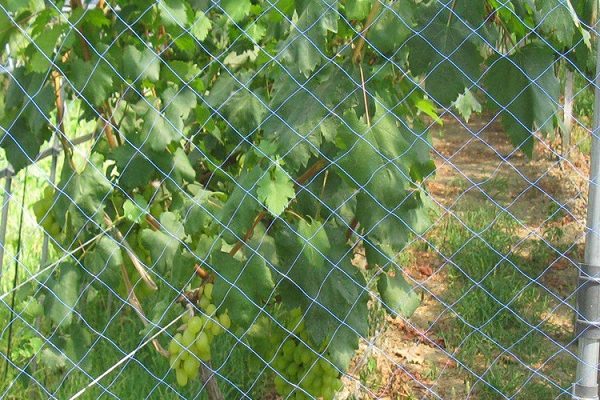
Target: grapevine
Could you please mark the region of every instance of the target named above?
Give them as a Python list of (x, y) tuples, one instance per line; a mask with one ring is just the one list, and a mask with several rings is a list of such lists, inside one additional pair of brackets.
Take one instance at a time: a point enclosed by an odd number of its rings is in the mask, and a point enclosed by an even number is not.
[[(432, 205), (426, 182), (435, 173), (430, 132), (434, 124), (444, 125), (440, 114), (455, 113), (466, 121), (480, 110), (495, 110), (515, 147), (532, 157), (536, 133), (555, 129), (559, 88), (555, 62), (562, 58), (584, 71), (591, 71), (589, 34), (557, 0), (531, 0), (526, 7), (490, 0), (420, 1), (346, 0), (100, 1), (95, 8), (73, 0), (67, 14), (57, 2), (0, 0), (0, 49), (10, 47), (16, 68), (0, 76), (0, 143), (15, 174), (29, 166), (56, 135), (63, 148), (62, 171), (32, 208), (38, 222), (58, 251), (73, 251), (34, 292), (44, 309), (40, 330), (68, 349), (85, 349), (85, 344), (73, 340), (87, 335), (88, 325), (72, 323), (109, 303), (133, 308), (145, 331), (182, 311), (175, 299), (197, 290), (200, 298), (189, 302), (196, 312), (171, 334), (167, 361), (181, 387), (196, 378), (203, 363), (213, 360), (218, 339), (233, 338), (251, 354), (268, 354), (273, 347), (273, 377), (278, 394), (295, 398), (333, 398), (361, 340), (369, 336), (369, 305), (380, 304), (394, 316), (409, 317), (419, 305), (420, 295), (402, 272), (396, 258), (416, 236), (429, 230)], [(282, 309), (286, 329), (265, 340), (256, 340), (257, 320), (278, 325), (277, 315)], [(351, 261), (356, 248), (364, 248), (368, 268), (359, 268)], [(88, 133), (94, 140), (91, 146), (74, 145), (80, 133)], [(73, 103), (80, 109), (74, 124), (64, 120)], [(589, 15), (584, 1), (573, 1), (577, 16)], [(94, 126), (95, 132), (79, 132), (82, 126)], [(548, 8), (554, 10), (548, 18), (539, 19)], [(91, 286), (96, 295), (84, 293)]]

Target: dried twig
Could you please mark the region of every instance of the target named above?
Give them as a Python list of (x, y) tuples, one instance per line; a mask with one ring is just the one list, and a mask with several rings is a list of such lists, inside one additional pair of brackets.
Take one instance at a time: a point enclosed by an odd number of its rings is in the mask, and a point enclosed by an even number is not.
[(114, 224), (108, 215), (104, 213), (104, 218), (105, 222), (110, 229), (115, 237), (121, 244), (124, 247), (127, 254), (133, 265), (140, 275), (141, 279), (144, 281), (147, 286), (153, 290), (157, 290), (158, 288), (156, 284), (150, 276), (141, 262), (127, 241), (122, 234)]

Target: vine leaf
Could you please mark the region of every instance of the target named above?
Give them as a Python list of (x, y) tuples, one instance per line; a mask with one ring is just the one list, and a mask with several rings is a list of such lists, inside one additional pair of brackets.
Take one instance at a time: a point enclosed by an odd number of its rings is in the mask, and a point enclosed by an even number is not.
[(35, 73), (27, 73), (23, 67), (19, 67), (14, 70), (6, 93), (5, 102), (6, 110), (4, 114), (0, 113), (0, 146), (6, 149), (6, 156), (15, 171), (20, 170), (35, 160), (43, 143), (50, 138), (52, 132), (48, 128), (48, 122), (55, 103), (54, 91), (44, 75)]
[(480, 65), (483, 61), (478, 48), (474, 43), (466, 39), (465, 26), (460, 22), (456, 22), (449, 25), (444, 21), (437, 21), (426, 26), (420, 35), (412, 37), (408, 42), (410, 50), (409, 59), (410, 69), (415, 75), (425, 75), (425, 87), (429, 96), (445, 106), (450, 105), (464, 89), (480, 78)]
[(148, 203), (142, 195), (136, 193), (134, 196), (133, 201), (129, 199), (126, 199), (123, 205), (124, 216), (131, 221), (135, 223), (139, 223), (147, 212), (148, 207)]
[(264, 101), (259, 91), (252, 91), (248, 88), (252, 75), (247, 72), (236, 77), (226, 74), (220, 77), (214, 84), (207, 99), (207, 103), (214, 109), (219, 110), (219, 112), (229, 123), (235, 134), (241, 136), (255, 131), (262, 121), (267, 111)]
[(145, 47), (141, 50), (138, 50), (134, 45), (128, 45), (123, 48), (122, 61), (122, 68), (125, 77), (131, 81), (134, 81), (147, 79), (151, 81), (155, 81), (159, 80), (160, 68), (160, 60), (158, 55), (153, 52), (150, 48)]
[(209, 32), (212, 28), (212, 23), (210, 19), (201, 11), (197, 11), (195, 17), (194, 22), (190, 30), (190, 31), (195, 38), (202, 42), (207, 38)]
[(0, 146), (6, 150), (5, 154), (8, 161), (12, 166), (14, 171), (17, 172), (24, 168), (35, 160), (40, 149), (45, 140), (50, 139), (50, 132), (46, 129), (40, 131), (34, 134), (27, 126), (27, 124), (21, 117), (15, 121), (10, 120), (1, 122), (3, 132), (0, 135)]
[(68, 168), (63, 168), (62, 173), (61, 180), (58, 185), (56, 205), (53, 209), (54, 216), (61, 227), (65, 226), (68, 218), (75, 232), (92, 221), (99, 225), (103, 225), (103, 211), (105, 207), (105, 200), (113, 190), (111, 182), (105, 176), (102, 169), (103, 157), (97, 153), (93, 153), (90, 158), (89, 162), (81, 172), (74, 172)]
[(306, 328), (311, 338), (311, 342), (320, 349), (325, 348), (328, 352), (328, 359), (340, 368), (346, 369), (358, 345), (358, 338), (366, 336), (368, 328), (367, 319), (367, 304), (368, 296), (364, 289), (366, 282), (362, 273), (351, 264), (349, 257), (350, 252), (344, 238), (331, 226), (323, 226), (318, 220), (310, 223), (300, 222), (294, 230), (280, 226), (274, 236), (280, 263), (277, 267), (282, 276), (279, 286), (279, 292), (286, 307), (292, 309), (298, 307), (305, 311)]
[(87, 62), (75, 57), (72, 61), (70, 81), (74, 88), (81, 93), (84, 98), (89, 100), (95, 106), (101, 105), (109, 96), (113, 88), (113, 82), (112, 77), (107, 67), (99, 61), (93, 62)]
[(124, 188), (129, 189), (145, 185), (153, 177), (159, 177), (166, 180), (167, 185), (172, 186), (180, 186), (185, 181), (193, 181), (195, 177), (195, 171), (190, 162), (188, 156), (182, 148), (177, 148), (172, 154), (166, 151), (155, 151), (147, 144), (143, 145), (141, 138), (135, 137), (130, 141), (126, 142), (114, 150), (112, 156), (116, 162), (120, 174), (119, 179), (119, 185)]
[(261, 311), (258, 307), (262, 307), (272, 292), (274, 285), (270, 270), (261, 256), (253, 255), (243, 262), (220, 251), (216, 251), (211, 256), (210, 266), (218, 275), (218, 279), (215, 280), (213, 292), (213, 303), (221, 310), (228, 310), (230, 317), (238, 327), (245, 329), (255, 320)]
[(44, 73), (54, 66), (53, 55), (54, 50), (57, 44), (58, 39), (65, 30), (66, 28), (66, 24), (57, 24), (41, 32), (33, 38), (32, 43), (28, 46), (27, 51), (30, 57), (30, 61), (26, 64), (31, 72)]
[(177, 0), (163, 0), (158, 2), (161, 18), (161, 19), (165, 25), (185, 26), (188, 21), (188, 3)]
[[(279, 154), (281, 154), (286, 166), (295, 171), (307, 166), (311, 156), (319, 156), (319, 149), (324, 141), (334, 142), (336, 137), (336, 131), (339, 119), (334, 111), (339, 107), (344, 108), (357, 104), (356, 98), (350, 95), (358, 89), (356, 85), (348, 75), (336, 68), (324, 67), (314, 74), (307, 83), (303, 84), (292, 78), (284, 71), (280, 71), (281, 75), (274, 83), (275, 93), (269, 105), (270, 110), (277, 110), (276, 115), (268, 116), (263, 125), (265, 137), (277, 145)], [(298, 112), (298, 104), (302, 104), (302, 112)], [(345, 100), (340, 104), (340, 98)]]
[(229, 242), (236, 242), (243, 237), (252, 224), (260, 208), (260, 204), (254, 197), (256, 194), (256, 183), (264, 171), (257, 167), (245, 172), (233, 182), (234, 188), (218, 216), (219, 221), (222, 226), (227, 227), (223, 231), (224, 238)]
[(491, 65), (484, 80), (491, 102), (501, 108), (502, 122), (514, 145), (519, 148), (531, 158), (533, 151), (534, 143), (533, 132), (538, 129), (549, 133), (553, 128), (553, 118), (557, 111), (558, 98), (560, 90), (558, 78), (554, 75), (554, 56), (551, 50), (542, 44), (533, 42), (521, 48), (512, 56), (491, 59)]
[(187, 119), (190, 114), (197, 104), (196, 94), (192, 90), (187, 88), (181, 89), (177, 89), (169, 85), (161, 94), (161, 97), (163, 105), (163, 109), (168, 113), (176, 116), (184, 120)]
[(249, 15), (252, 5), (250, 0), (224, 0), (220, 3), (222, 8), (228, 16), (233, 22), (239, 22)]
[(163, 212), (160, 216), (161, 231), (154, 231), (151, 229), (145, 229), (141, 231), (140, 239), (142, 244), (150, 253), (152, 260), (152, 266), (156, 266), (159, 270), (163, 272), (172, 270), (179, 258), (178, 254), (181, 242), (185, 234), (184, 227), (178, 219), (177, 215), (171, 212)]
[(202, 189), (198, 189), (192, 200), (185, 202), (185, 210), (183, 214), (185, 215), (184, 224), (186, 233), (192, 235), (197, 235), (210, 230), (210, 226), (215, 222), (215, 216), (218, 215), (219, 210), (222, 206), (220, 199), (223, 194)]
[(347, 112), (344, 116), (346, 123), (340, 127), (338, 144), (340, 151), (337, 173), (351, 185), (360, 191), (357, 195), (356, 218), (366, 233), (370, 244), (379, 245), (389, 257), (393, 257), (405, 246), (409, 234), (422, 232), (430, 225), (424, 200), (426, 195), (415, 187), (417, 179), (428, 175), (433, 171), (434, 167), (429, 158), (430, 145), (427, 139), (399, 126), (391, 115), (384, 113), (378, 109), (375, 113), (375, 125), (370, 127), (358, 119), (353, 111)]
[(393, 316), (400, 315), (406, 318), (410, 317), (414, 312), (420, 303), (419, 295), (415, 291), (413, 287), (404, 279), (401, 272), (396, 271), (395, 275), (391, 276), (387, 274), (381, 274), (377, 282), (377, 286), (383, 304), (386, 308)]
[(79, 296), (80, 276), (79, 270), (73, 265), (69, 263), (62, 263), (59, 268), (60, 274), (58, 278), (49, 280), (47, 284), (47, 289), (44, 304), (45, 314), (58, 325), (65, 327), (70, 325), (73, 319), (73, 313)]
[(269, 172), (263, 175), (257, 184), (257, 194), (258, 198), (265, 206), (273, 216), (277, 216), (281, 215), (288, 205), (291, 199), (295, 198), (295, 193), (294, 184), (282, 168), (278, 165)]
[(474, 112), (479, 113), (482, 111), (482, 106), (473, 94), (469, 89), (465, 89), (464, 93), (459, 95), (457, 99), (454, 101), (453, 105), (458, 112), (465, 120), (468, 123), (471, 116)]
[(314, 221), (311, 224), (304, 220), (300, 220), (298, 224), (298, 232), (300, 239), (301, 237), (300, 243), (302, 246), (302, 253), (308, 264), (314, 268), (323, 268), (325, 265), (325, 261), (324, 254), (327, 255), (331, 247), (327, 234), (323, 226), (320, 222)]
[(279, 54), (287, 63), (295, 67), (302, 74), (307, 77), (311, 75), (312, 72), (322, 61), (321, 51), (326, 47), (326, 42), (327, 32), (337, 32), (337, 26), (339, 15), (337, 12), (338, 4), (338, 0), (324, 0), (316, 2), (314, 1), (306, 2), (304, 9), (298, 10), (299, 16), (294, 22), (288, 38), (280, 44), (280, 49)]
[(376, 53), (382, 53), (386, 55), (393, 55), (409, 37), (412, 33), (411, 28), (414, 24), (413, 7), (415, 6), (409, 2), (399, 1), (401, 2), (395, 2), (389, 6), (384, 7), (377, 18), (369, 29), (367, 34), (368, 44), (373, 47)]
[(112, 288), (118, 287), (120, 283), (120, 267), (123, 263), (123, 258), (119, 244), (107, 236), (103, 236), (98, 241), (93, 249), (86, 254), (84, 261), (84, 265), (88, 272), (95, 277), (93, 283), (98, 287), (102, 287), (105, 285)]
[(346, 2), (345, 9), (347, 18), (353, 20), (362, 20), (368, 16), (371, 7), (372, 0), (351, 0)]
[(536, 24), (543, 33), (554, 36), (560, 45), (567, 47), (573, 44), (575, 35), (579, 27), (579, 20), (571, 4), (570, 0), (536, 0)]

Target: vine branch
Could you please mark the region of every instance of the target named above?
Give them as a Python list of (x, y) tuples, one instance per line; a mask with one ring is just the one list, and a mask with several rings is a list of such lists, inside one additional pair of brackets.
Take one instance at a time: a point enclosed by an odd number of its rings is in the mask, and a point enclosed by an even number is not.
[(140, 275), (141, 278), (149, 288), (153, 290), (157, 290), (158, 288), (156, 284), (148, 273), (131, 247), (123, 235), (115, 225), (107, 214), (104, 214), (104, 220), (107, 225), (110, 229), (115, 237), (122, 245), (125, 249), (125, 251), (133, 265)]
[[(148, 325), (147, 318), (144, 312), (141, 304), (132, 286), (125, 266), (121, 263), (120, 267), (123, 280), (126, 287), (127, 293), (127, 298), (132, 306), (135, 310), (140, 318), (145, 327)], [(163, 348), (156, 338), (151, 341), (156, 351), (165, 358), (169, 357), (168, 351)]]
[[(110, 106), (106, 100), (101, 108), (100, 106), (100, 118), (101, 122), (104, 126), (103, 131), (106, 136), (109, 146), (112, 150), (119, 145), (112, 128), (113, 123), (110, 112)], [(84, 61), (89, 62), (91, 59), (91, 50), (85, 38), (83, 31), (76, 27), (77, 34), (82, 50)], [(71, 7), (74, 9), (82, 6), (81, 0), (71, 0)], [(101, 9), (103, 9), (104, 2), (99, 2), (97, 6)]]
[(52, 78), (55, 95), (55, 101), (57, 112), (57, 124), (58, 136), (64, 151), (65, 157), (73, 171), (77, 170), (73, 161), (73, 149), (72, 145), (68, 140), (64, 128), (64, 119), (65, 115), (64, 110), (64, 102), (62, 94), (62, 88), (61, 75), (56, 71), (52, 71)]
[(352, 59), (355, 64), (362, 62), (363, 51), (365, 44), (368, 31), (372, 25), (375, 18), (378, 14), (380, 10), (382, 5), (381, 0), (375, 0), (375, 1), (368, 15), (363, 28), (361, 31), (356, 47), (354, 49)]

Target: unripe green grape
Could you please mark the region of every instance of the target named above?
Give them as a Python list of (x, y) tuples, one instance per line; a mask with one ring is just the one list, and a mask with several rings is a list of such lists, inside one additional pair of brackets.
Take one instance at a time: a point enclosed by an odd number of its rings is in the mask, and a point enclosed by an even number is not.
[(183, 323), (187, 323), (190, 319), (190, 314), (191, 313), (187, 312), (183, 315), (182, 319)]
[(343, 384), (341, 380), (342, 379), (336, 378), (334, 381), (333, 388), (335, 392), (339, 391), (343, 388)]
[(293, 359), (294, 363), (299, 364), (301, 363), (302, 352), (301, 349), (297, 348), (294, 352), (293, 355)]
[(213, 336), (217, 336), (222, 333), (223, 333), (223, 328), (217, 323), (213, 321), (210, 321), (209, 324), (209, 329)]
[(176, 379), (178, 384), (183, 387), (184, 386), (187, 384), (188, 380), (188, 376), (183, 369), (179, 368), (178, 368), (175, 370), (176, 374)]
[[(183, 350), (182, 343), (183, 338), (181, 333), (177, 333), (173, 338), (169, 346), (169, 352), (173, 354), (175, 353), (179, 353)], [(171, 346), (173, 346), (173, 350), (171, 350)]]
[(200, 298), (199, 305), (202, 310), (206, 310), (206, 309), (210, 304), (210, 300), (206, 297), (204, 296)]
[(287, 368), (286, 373), (292, 378), (296, 378), (299, 368), (298, 364), (294, 363), (291, 363)]
[(173, 369), (177, 368), (180, 363), (180, 359), (179, 354), (174, 354), (172, 353), (169, 358), (169, 365), (171, 369)]
[(219, 315), (219, 320), (224, 329), (229, 330), (231, 326), (231, 320), (227, 313), (226, 313)]
[(187, 348), (188, 347), (194, 342), (195, 338), (195, 334), (193, 333), (188, 329), (186, 329), (183, 334), (181, 343), (183, 346)]
[(202, 328), (202, 319), (198, 316), (194, 316), (188, 321), (187, 325), (187, 329), (194, 334), (197, 334)]
[(204, 295), (209, 301), (212, 300), (213, 284), (211, 283), (207, 283), (204, 288), (204, 292), (203, 293)]
[(199, 357), (204, 361), (206, 362), (211, 361), (212, 357), (210, 347), (205, 351), (200, 353)]
[(169, 343), (168, 350), (171, 355), (178, 355), (182, 350), (181, 345), (176, 342), (175, 340), (171, 340)]
[(276, 376), (274, 379), (274, 384), (277, 391), (281, 393), (283, 391), (284, 387), (287, 383), (279, 376)]
[(189, 378), (192, 378), (197, 375), (199, 367), (200, 367), (200, 362), (193, 357), (189, 357), (184, 361), (183, 365), (183, 369)]
[(209, 316), (213, 316), (216, 312), (216, 306), (214, 304), (210, 304), (206, 307), (205, 311)]
[(285, 369), (287, 365), (287, 361), (283, 358), (281, 357), (277, 357), (274, 362), (274, 366), (277, 371), (281, 371), (281, 372)]
[(314, 379), (313, 382), (313, 388), (317, 390), (315, 391), (319, 391), (321, 388), (323, 384), (323, 381), (321, 377), (317, 375)]
[(199, 332), (196, 338), (195, 347), (199, 350), (203, 352), (204, 352), (210, 349), (210, 343), (209, 339), (207, 335), (204, 331), (200, 332)]
[(337, 378), (339, 374), (338, 370), (335, 368), (331, 366), (325, 372), (326, 376), (327, 374), (331, 379), (332, 377), (332, 380)]
[(301, 357), (301, 361), (304, 365), (308, 366), (308, 364), (310, 364), (312, 360), (312, 352), (307, 348), (305, 348), (303, 352), (302, 350)]
[(314, 375), (309, 373), (305, 374), (305, 372), (303, 369), (301, 376), (304, 375), (302, 378), (301, 387), (302, 387), (306, 390), (310, 388), (312, 388), (313, 381), (314, 379)]
[(297, 391), (294, 396), (294, 400), (306, 400), (310, 398), (304, 393), (300, 391)]
[(283, 345), (282, 350), (284, 354), (292, 354), (293, 356), (293, 353), (296, 347), (295, 342), (292, 340), (287, 340)]
[(198, 355), (202, 360), (207, 361), (211, 360), (210, 342), (208, 337), (205, 332), (200, 332), (197, 338), (195, 345), (196, 350), (198, 351)]
[(335, 391), (330, 386), (322, 391), (323, 395), (323, 400), (332, 400), (335, 395)]

